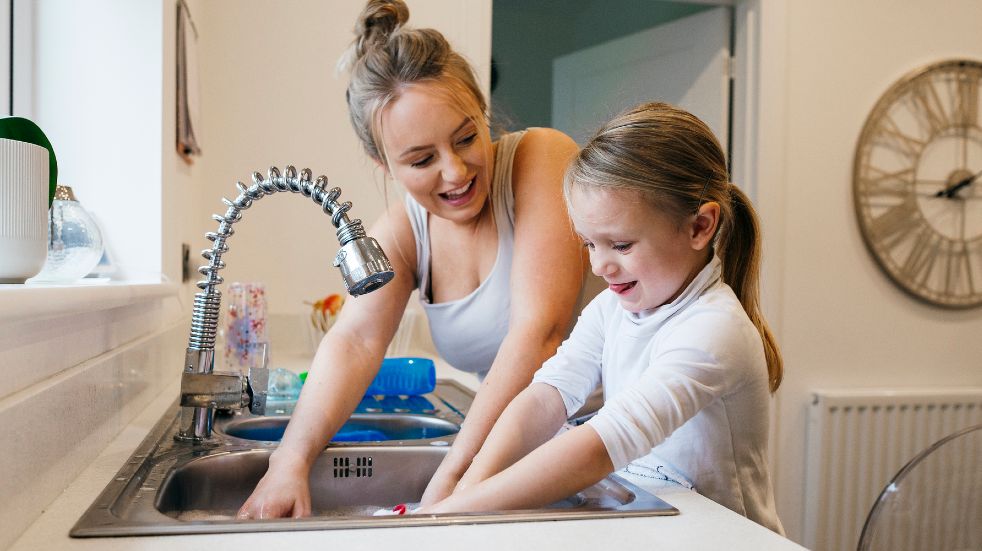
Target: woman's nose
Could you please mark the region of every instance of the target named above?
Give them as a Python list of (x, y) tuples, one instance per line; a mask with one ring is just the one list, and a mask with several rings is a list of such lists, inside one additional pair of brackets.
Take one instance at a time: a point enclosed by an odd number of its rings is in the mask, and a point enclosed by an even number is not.
[(453, 183), (463, 183), (467, 176), (467, 168), (462, 158), (456, 154), (448, 154), (445, 158), (442, 168), (442, 176), (445, 181)]

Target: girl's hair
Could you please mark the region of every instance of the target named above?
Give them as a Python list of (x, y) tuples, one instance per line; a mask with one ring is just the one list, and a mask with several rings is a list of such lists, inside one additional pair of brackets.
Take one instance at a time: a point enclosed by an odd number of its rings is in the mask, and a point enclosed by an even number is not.
[(433, 29), (415, 29), (404, 26), (410, 15), (404, 0), (369, 0), (357, 21), (355, 28), (356, 38), (338, 64), (339, 69), (350, 69), (350, 82), (346, 94), (351, 122), (368, 155), (375, 160), (385, 163), (386, 158), (381, 139), (380, 122), (382, 109), (397, 97), (406, 86), (416, 83), (436, 83), (451, 102), (472, 118), (487, 121), (487, 102), (479, 87), (472, 66), (460, 55), (454, 51), (441, 33)]
[(721, 259), (723, 280), (731, 287), (762, 338), (768, 370), (770, 391), (775, 391), (783, 378), (783, 362), (779, 348), (760, 310), (759, 301), (759, 276), (761, 257), (760, 231), (756, 213), (748, 197), (729, 180), (725, 156), (711, 130), (694, 115), (664, 103), (645, 103), (622, 113), (602, 127), (571, 162), (565, 174), (564, 189), (567, 199), (573, 185), (637, 192), (655, 208), (671, 217), (681, 226), (685, 218), (695, 213), (706, 202), (718, 202), (721, 211), (720, 220), (714, 240), (714, 248)]

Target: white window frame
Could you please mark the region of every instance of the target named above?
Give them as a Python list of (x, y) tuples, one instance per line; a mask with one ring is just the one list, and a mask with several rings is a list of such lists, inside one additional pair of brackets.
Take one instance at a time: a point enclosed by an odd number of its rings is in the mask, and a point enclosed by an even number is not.
[(10, 59), (11, 47), (10, 40), (12, 35), (11, 20), (11, 8), (14, 0), (0, 0), (0, 112), (5, 116), (11, 116), (10, 95), (10, 90), (11, 76), (10, 72), (11, 66)]
[[(31, 0), (0, 0), (4, 6), (0, 10), (4, 32), (0, 33), (0, 40), (4, 41), (0, 48), (4, 58), (0, 63), (4, 74), (0, 79), (0, 83), (3, 87), (0, 97), (3, 101), (1, 109), (8, 115), (33, 118), (33, 96), (32, 92), (34, 47), (33, 46), (34, 12), (35, 6)], [(14, 53), (11, 57), (11, 45)], [(13, 67), (9, 66), (12, 59)], [(11, 113), (11, 103), (14, 108)]]

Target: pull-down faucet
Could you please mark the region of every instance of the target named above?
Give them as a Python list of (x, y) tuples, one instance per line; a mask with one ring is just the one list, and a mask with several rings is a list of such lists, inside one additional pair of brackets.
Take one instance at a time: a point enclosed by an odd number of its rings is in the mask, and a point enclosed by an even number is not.
[(341, 247), (334, 260), (334, 266), (340, 269), (348, 292), (355, 296), (372, 292), (389, 282), (395, 276), (390, 263), (376, 240), (367, 236), (360, 220), (349, 220), (346, 213), (351, 207), (351, 202), (337, 203), (341, 190), (337, 187), (327, 190), (327, 178), (323, 175), (311, 182), (311, 170), (304, 168), (298, 176), (294, 166), (287, 166), (282, 177), (277, 167), (270, 167), (266, 179), (259, 172), (252, 173), (253, 184), (247, 187), (239, 181), (236, 185), (240, 193), (235, 200), (223, 199), (228, 208), (224, 215), (211, 216), (219, 224), (218, 231), (205, 234), (214, 245), (200, 254), (209, 261), (198, 269), (207, 278), (196, 284), (202, 291), (195, 294), (190, 336), (183, 371), (181, 391), (182, 421), (176, 440), (190, 442), (202, 442), (211, 436), (212, 418), (216, 408), (249, 408), (253, 413), (264, 414), (268, 376), (264, 359), (261, 367), (250, 368), (248, 375), (213, 372), (215, 341), (222, 293), (216, 288), (224, 281), (217, 273), (226, 266), (220, 257), (228, 251), (227, 240), (234, 232), (232, 225), (241, 219), (241, 211), (248, 209), (256, 199), (282, 191), (301, 193), (320, 205), (325, 213), (330, 215)]

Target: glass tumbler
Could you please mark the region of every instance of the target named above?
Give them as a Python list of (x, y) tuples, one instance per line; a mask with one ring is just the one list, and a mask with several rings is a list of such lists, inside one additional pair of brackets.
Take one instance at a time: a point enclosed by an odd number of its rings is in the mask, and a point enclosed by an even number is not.
[(227, 296), (227, 308), (225, 318), (225, 339), (224, 356), (226, 369), (233, 371), (247, 371), (249, 367), (257, 364), (262, 359), (255, 357), (268, 347), (267, 322), (267, 309), (265, 287), (262, 283), (248, 283), (234, 282), (229, 285)]

